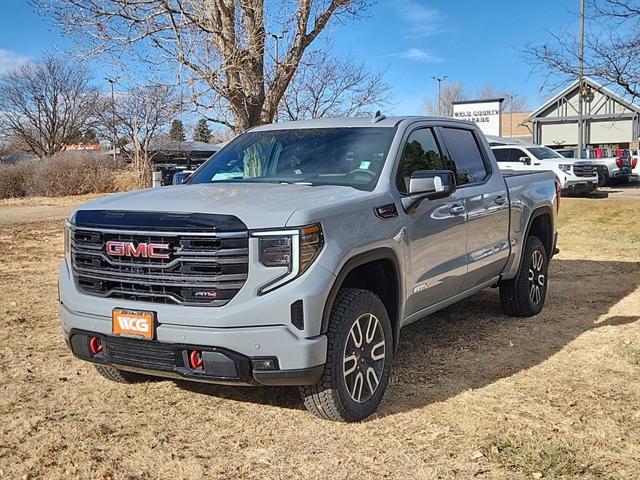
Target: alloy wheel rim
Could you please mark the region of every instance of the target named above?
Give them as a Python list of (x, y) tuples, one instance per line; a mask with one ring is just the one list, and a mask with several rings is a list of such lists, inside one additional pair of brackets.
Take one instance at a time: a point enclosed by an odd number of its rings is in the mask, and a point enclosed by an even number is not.
[(532, 255), (532, 259), (528, 274), (529, 288), (529, 298), (534, 305), (538, 305), (542, 299), (546, 279), (544, 271), (544, 258), (542, 254), (539, 250), (535, 250)]
[(379, 386), (385, 368), (386, 346), (384, 331), (381, 323), (376, 316), (371, 313), (365, 313), (357, 318), (350, 328), (343, 355), (343, 377), (347, 391), (352, 399), (358, 403), (363, 403), (371, 398)]

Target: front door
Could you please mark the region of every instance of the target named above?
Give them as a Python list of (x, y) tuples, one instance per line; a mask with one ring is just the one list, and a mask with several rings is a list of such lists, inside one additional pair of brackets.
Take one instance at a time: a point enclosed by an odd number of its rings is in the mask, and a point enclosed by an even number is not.
[[(409, 315), (448, 298), (456, 294), (460, 291), (466, 270), (465, 258), (466, 250), (466, 219), (462, 197), (456, 192), (451, 197), (435, 200), (424, 200), (406, 213), (407, 257), (406, 279), (407, 293), (405, 314)], [(444, 156), (433, 129), (426, 127), (418, 127), (410, 133), (405, 143), (396, 178), (396, 186), (402, 195), (408, 195), (409, 182), (412, 172), (420, 170), (446, 170)]]

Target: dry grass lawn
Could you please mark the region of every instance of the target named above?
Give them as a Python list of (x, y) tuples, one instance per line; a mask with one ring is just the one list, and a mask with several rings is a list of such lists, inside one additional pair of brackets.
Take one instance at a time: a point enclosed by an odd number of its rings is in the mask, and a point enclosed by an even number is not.
[[(361, 424), (336, 424), (316, 419), (304, 411), (295, 389), (223, 387), (158, 381), (134, 386), (115, 385), (97, 375), (91, 365), (73, 358), (61, 338), (56, 301), (56, 275), (62, 249), (61, 220), (0, 225), (0, 423), (0, 478), (81, 478), (104, 479), (191, 478), (503, 478), (640, 478), (640, 200), (562, 199), (560, 253), (551, 265), (551, 286), (547, 307), (537, 318), (515, 319), (502, 315), (496, 291), (490, 290), (405, 329), (386, 398), (377, 415)], [(5, 208), (15, 204), (0, 204), (0, 218)], [(67, 199), (56, 205), (68, 205), (75, 200)]]

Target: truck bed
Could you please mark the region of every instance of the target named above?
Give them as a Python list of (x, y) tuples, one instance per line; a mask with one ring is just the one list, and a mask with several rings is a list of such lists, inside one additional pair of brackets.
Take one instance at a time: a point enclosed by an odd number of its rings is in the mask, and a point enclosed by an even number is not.
[[(556, 176), (552, 171), (516, 171), (507, 173), (503, 171), (502, 173), (508, 191), (511, 208), (509, 231), (509, 237), (511, 245), (511, 252), (503, 274), (503, 278), (512, 278), (518, 271), (520, 260), (528, 223), (534, 209), (542, 207), (549, 207), (554, 213), (557, 207)], [(555, 233), (555, 224), (552, 229)]]

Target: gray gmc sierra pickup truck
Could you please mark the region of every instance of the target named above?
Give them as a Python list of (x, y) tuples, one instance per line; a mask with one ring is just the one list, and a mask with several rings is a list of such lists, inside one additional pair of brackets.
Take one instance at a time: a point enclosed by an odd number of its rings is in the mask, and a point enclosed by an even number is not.
[(151, 375), (216, 383), (298, 386), (307, 409), (315, 415), (332, 420), (357, 421), (373, 413), (383, 398), (402, 327), (488, 287), (498, 287), (504, 312), (517, 316), (535, 316), (543, 307), (548, 286), (548, 263), (556, 248), (556, 213), (560, 197), (553, 172), (501, 174), (484, 135), (474, 124), (449, 119), (414, 117), (387, 118), (378, 114), (372, 119), (325, 119), (259, 126), (237, 137), (203, 165), (182, 185), (116, 194), (80, 206), (65, 225), (65, 254), (59, 274), (60, 310), (65, 339), (75, 356), (94, 363), (101, 375), (118, 382), (137, 382)]

